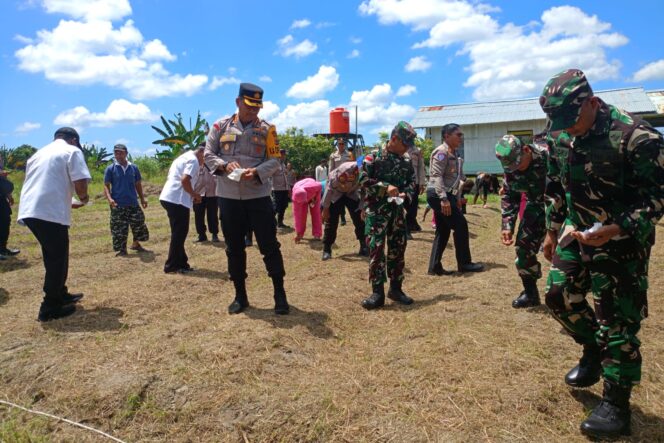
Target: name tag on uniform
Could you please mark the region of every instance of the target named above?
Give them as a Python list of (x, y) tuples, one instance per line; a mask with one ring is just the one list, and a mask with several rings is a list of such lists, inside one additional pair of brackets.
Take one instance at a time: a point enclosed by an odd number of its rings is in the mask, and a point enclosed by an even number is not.
[(235, 142), (237, 138), (237, 135), (235, 134), (226, 134), (228, 133), (221, 135), (220, 142), (222, 143)]

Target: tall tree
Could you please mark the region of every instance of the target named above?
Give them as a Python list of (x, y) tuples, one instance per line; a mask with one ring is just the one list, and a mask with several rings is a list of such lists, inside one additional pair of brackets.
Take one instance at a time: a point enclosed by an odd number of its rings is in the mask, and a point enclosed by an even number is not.
[(153, 144), (167, 147), (167, 149), (157, 152), (155, 156), (162, 162), (170, 162), (184, 152), (196, 148), (199, 144), (204, 143), (209, 127), (205, 119), (201, 118), (200, 111), (198, 111), (195, 123), (192, 125), (191, 117), (189, 120), (189, 128), (184, 124), (182, 114), (175, 114), (175, 120), (168, 120), (161, 116), (163, 128), (159, 128), (155, 126), (150, 126), (163, 138), (153, 141)]

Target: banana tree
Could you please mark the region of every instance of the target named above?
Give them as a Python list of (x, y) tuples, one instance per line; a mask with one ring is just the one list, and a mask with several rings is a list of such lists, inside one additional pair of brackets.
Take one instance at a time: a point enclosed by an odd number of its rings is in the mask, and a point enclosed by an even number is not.
[(200, 117), (200, 110), (197, 114), (196, 122), (192, 125), (191, 117), (189, 120), (189, 128), (184, 124), (182, 115), (179, 113), (175, 114), (175, 120), (165, 118), (161, 116), (162, 127), (150, 126), (163, 138), (153, 141), (153, 144), (164, 146), (167, 148), (156, 153), (155, 156), (160, 162), (169, 163), (185, 151), (190, 150), (205, 142), (205, 138), (209, 128), (205, 119)]

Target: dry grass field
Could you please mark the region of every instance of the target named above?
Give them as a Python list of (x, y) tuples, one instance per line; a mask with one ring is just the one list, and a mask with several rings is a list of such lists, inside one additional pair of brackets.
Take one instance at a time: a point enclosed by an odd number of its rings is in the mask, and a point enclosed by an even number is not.
[[(162, 272), (169, 238), (167, 217), (153, 193), (146, 213), (152, 239), (145, 245), (151, 252), (116, 259), (111, 248), (107, 206), (102, 200), (75, 212), (71, 238), (69, 288), (86, 293), (78, 311), (68, 318), (43, 324), (36, 322), (43, 275), (39, 246), (27, 229), (13, 224), (9, 245), (23, 249), (18, 258), (0, 263), (0, 399), (93, 426), (127, 442), (445, 442), (468, 441), (583, 442), (577, 426), (598, 402), (602, 386), (573, 391), (563, 383), (564, 373), (576, 363), (581, 351), (542, 307), (516, 311), (509, 304), (521, 287), (513, 266), (514, 249), (499, 244), (500, 213), (495, 199), (490, 208), (468, 207), (473, 259), (486, 263), (488, 270), (482, 274), (433, 277), (425, 273), (433, 234), (429, 221), (408, 245), (404, 288), (417, 302), (406, 308), (388, 303), (384, 309), (368, 313), (358, 304), (368, 292), (367, 261), (354, 255), (357, 250), (351, 226), (341, 227), (333, 261), (320, 262), (322, 244), (309, 240), (295, 246), (292, 233), (279, 234), (287, 270), (286, 287), (293, 311), (289, 316), (274, 316), (270, 282), (256, 246), (248, 251), (248, 290), (252, 307), (242, 314), (230, 317), (225, 310), (233, 295), (222, 244), (193, 244), (193, 222), (186, 248), (196, 274), (168, 276)], [(664, 441), (664, 309), (662, 305), (664, 249), (661, 242), (654, 248), (651, 266), (650, 317), (642, 324), (643, 381), (633, 394), (633, 441)], [(0, 442), (79, 442), (108, 441), (95, 433), (0, 405)], [(443, 265), (453, 269), (453, 251), (446, 251)], [(657, 238), (664, 238), (661, 224)]]

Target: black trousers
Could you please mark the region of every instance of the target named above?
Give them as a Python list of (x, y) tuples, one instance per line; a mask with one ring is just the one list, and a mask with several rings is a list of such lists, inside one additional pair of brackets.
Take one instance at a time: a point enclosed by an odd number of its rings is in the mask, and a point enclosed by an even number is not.
[(435, 235), (430, 256), (429, 271), (434, 271), (437, 267), (442, 266), (442, 256), (449, 240), (451, 231), (454, 231), (454, 243), (457, 265), (459, 267), (472, 262), (469, 244), (469, 236), (468, 225), (465, 217), (457, 205), (457, 198), (449, 193), (448, 196), (452, 211), (450, 216), (444, 216), (441, 211), (440, 203), (441, 201), (434, 192), (427, 192), (427, 202), (434, 212), (436, 227)]
[(283, 223), (284, 215), (289, 203), (288, 190), (274, 190), (274, 209), (277, 215), (277, 223), (279, 224)]
[(271, 278), (283, 277), (285, 273), (282, 255), (276, 233), (276, 223), (273, 206), (270, 197), (264, 197), (247, 200), (238, 200), (220, 197), (220, 205), (223, 218), (222, 229), (226, 245), (226, 253), (228, 260), (228, 268), (231, 280), (235, 282), (245, 281), (246, 277), (246, 264), (245, 237), (249, 229), (253, 231), (268, 274)]
[(207, 217), (207, 230), (212, 234), (216, 236), (219, 232), (218, 201), (218, 197), (202, 197), (201, 203), (195, 203), (193, 207), (196, 231), (200, 239), (206, 237), (206, 225), (205, 221)]
[(53, 308), (63, 304), (63, 297), (68, 291), (66, 284), (68, 273), (69, 241), (68, 231), (69, 227), (64, 225), (35, 218), (28, 218), (23, 220), (40, 244), (45, 271), (43, 290), (45, 294), (43, 304)]
[(418, 198), (419, 194), (420, 193), (416, 192), (411, 195), (411, 201), (407, 204), (406, 209), (406, 225), (409, 231), (412, 228), (418, 225), (417, 219), (417, 215), (419, 203)]
[(360, 211), (357, 210), (359, 202), (352, 199), (345, 195), (339, 199), (330, 205), (330, 216), (324, 227), (324, 235), (323, 240), (325, 252), (331, 252), (331, 248), (336, 240), (339, 221), (340, 217), (344, 212), (347, 207), (354, 225), (355, 235), (359, 242), (364, 245), (364, 223), (361, 218)]
[(10, 231), (11, 219), (11, 208), (5, 196), (0, 195), (0, 249), (6, 249)]
[(185, 251), (185, 242), (188, 234), (190, 219), (190, 210), (185, 206), (164, 201), (159, 201), (166, 211), (169, 219), (171, 234), (168, 256), (164, 268), (164, 272), (174, 272), (180, 269), (185, 269), (189, 267), (187, 255)]

